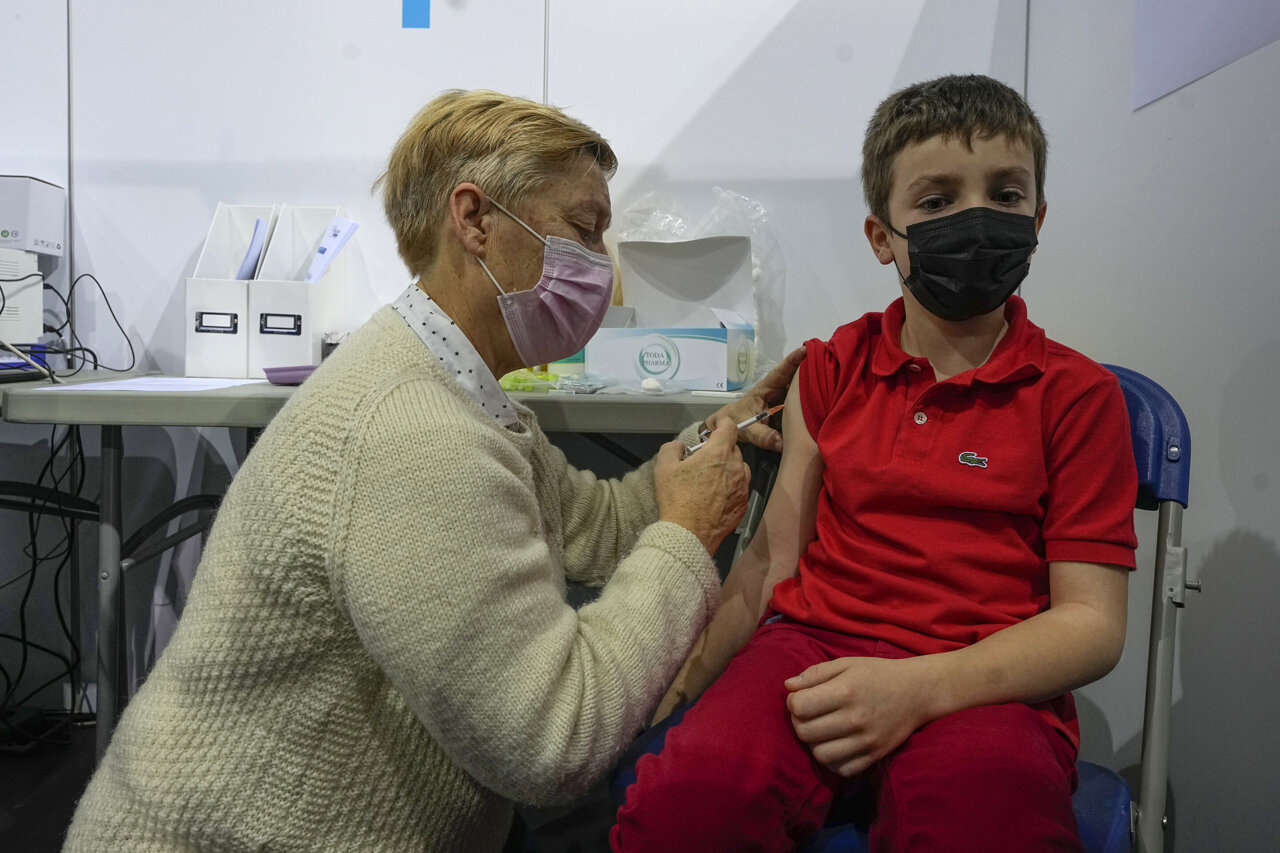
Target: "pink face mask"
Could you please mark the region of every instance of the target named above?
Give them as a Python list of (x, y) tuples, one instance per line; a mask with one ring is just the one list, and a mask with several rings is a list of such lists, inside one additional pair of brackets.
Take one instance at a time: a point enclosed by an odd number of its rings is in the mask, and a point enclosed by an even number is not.
[(544, 261), (542, 275), (536, 286), (530, 290), (508, 293), (503, 290), (482, 260), (476, 256), (482, 267), (500, 293), (498, 299), (503, 317), (518, 355), (526, 366), (546, 364), (567, 357), (581, 350), (598, 328), (611, 301), (613, 284), (613, 265), (610, 256), (593, 252), (573, 241), (554, 236), (544, 238), (495, 200), (495, 205), (544, 244)]

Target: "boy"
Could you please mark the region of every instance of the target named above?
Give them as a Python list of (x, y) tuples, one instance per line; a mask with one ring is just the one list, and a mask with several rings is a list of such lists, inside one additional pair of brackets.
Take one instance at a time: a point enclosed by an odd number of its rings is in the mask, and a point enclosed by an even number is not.
[(869, 124), (864, 145), (865, 234), (879, 262), (896, 268), (902, 294), (887, 310), (839, 328), (828, 342), (810, 341), (784, 414), (785, 451), (761, 528), (725, 583), (722, 603), (658, 713), (706, 693), (667, 734), (661, 754), (643, 756), (610, 840), (617, 851), (789, 850), (815, 832), (843, 784), (865, 785), (874, 796), (872, 850), (1080, 850), (1070, 799), (1079, 732), (1070, 691), (1106, 674), (1118, 660), (1124, 641), (1127, 573), (1134, 565), (1133, 501), (1136, 485), (1123, 397), (1110, 372), (1044, 336), (1013, 291), (1025, 276), (1044, 216), (1045, 137), (1036, 117), (1016, 91), (984, 76), (951, 76), (906, 88), (883, 101)]

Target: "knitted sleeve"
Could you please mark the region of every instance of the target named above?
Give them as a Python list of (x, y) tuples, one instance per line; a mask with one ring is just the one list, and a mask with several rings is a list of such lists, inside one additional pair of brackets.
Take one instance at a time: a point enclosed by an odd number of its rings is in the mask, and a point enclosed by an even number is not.
[(364, 407), (335, 507), (330, 575), (336, 598), (371, 656), (449, 757), (485, 786), (517, 802), (551, 803), (583, 791), (607, 771), (643, 724), (717, 603), (719, 591), (714, 565), (695, 537), (678, 525), (657, 522), (643, 530), (596, 602), (576, 612), (564, 602), (543, 528), (528, 456), (500, 430), (458, 411), (458, 403), (424, 382), (409, 382)]
[[(553, 449), (557, 457), (561, 511), (564, 527), (565, 573), (570, 580), (597, 586), (607, 581), (620, 560), (632, 546), (643, 529), (657, 520), (659, 509), (654, 492), (653, 473), (654, 461), (650, 460), (620, 479), (601, 480), (591, 472), (574, 469), (563, 462), (563, 454)], [(690, 425), (677, 437), (688, 446), (697, 442), (696, 425)]]

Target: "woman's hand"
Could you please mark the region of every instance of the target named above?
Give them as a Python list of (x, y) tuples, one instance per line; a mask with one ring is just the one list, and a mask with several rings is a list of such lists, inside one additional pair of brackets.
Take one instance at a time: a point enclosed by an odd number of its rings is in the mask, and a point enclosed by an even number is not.
[(846, 778), (862, 773), (895, 749), (917, 729), (932, 719), (927, 710), (928, 687), (924, 682), (923, 658), (891, 659), (850, 657), (821, 663), (784, 682), (791, 695), (786, 699), (794, 730), (801, 741), (809, 745), (815, 759), (833, 771)]
[(745, 512), (750, 484), (750, 472), (737, 445), (736, 423), (724, 416), (717, 416), (711, 436), (696, 453), (688, 454), (680, 441), (669, 442), (660, 447), (654, 471), (654, 482), (660, 520), (679, 524), (697, 535), (709, 552), (713, 554), (725, 536), (736, 527)]
[[(790, 353), (764, 377), (749, 389), (742, 397), (723, 407), (711, 418), (707, 420), (708, 427), (719, 418), (728, 418), (735, 424), (740, 423), (761, 412), (783, 402), (795, 373), (806, 354), (805, 347), (800, 347)], [(781, 452), (783, 444), (782, 433), (769, 426), (767, 420), (746, 428), (739, 434), (739, 441), (746, 441), (767, 450)]]

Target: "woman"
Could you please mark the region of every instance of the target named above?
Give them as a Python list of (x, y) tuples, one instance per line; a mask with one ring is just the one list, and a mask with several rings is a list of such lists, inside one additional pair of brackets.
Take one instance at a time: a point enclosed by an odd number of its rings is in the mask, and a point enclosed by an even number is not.
[[(663, 446), (654, 461), (616, 482), (570, 468), (527, 409), (506, 399), (495, 377), (576, 352), (597, 328), (609, 299), (613, 271), (601, 240), (611, 216), (606, 182), (617, 162), (604, 138), (553, 108), (491, 92), (450, 92), (426, 105), (398, 143), (380, 183), (400, 253), (417, 281), (334, 352), (268, 427), (227, 492), (176, 635), (125, 714), (73, 820), (66, 850), (500, 850), (516, 803), (544, 804), (579, 793), (605, 772), (644, 722), (718, 602), (719, 585), (710, 554), (743, 513), (748, 485), (734, 424), (782, 397), (801, 356), (796, 354), (710, 421), (715, 428), (707, 447), (686, 459), (680, 440)], [(605, 586), (597, 601), (577, 611), (565, 604), (565, 579)], [(778, 448), (781, 436), (761, 425), (754, 428), (757, 442)]]

